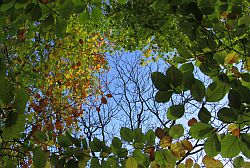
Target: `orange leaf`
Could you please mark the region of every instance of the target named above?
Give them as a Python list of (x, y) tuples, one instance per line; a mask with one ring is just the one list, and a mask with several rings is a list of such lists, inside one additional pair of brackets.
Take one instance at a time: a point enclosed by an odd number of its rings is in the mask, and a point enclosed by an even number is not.
[(232, 134), (234, 136), (239, 137), (240, 133), (240, 129), (238, 128), (234, 130), (233, 129)]

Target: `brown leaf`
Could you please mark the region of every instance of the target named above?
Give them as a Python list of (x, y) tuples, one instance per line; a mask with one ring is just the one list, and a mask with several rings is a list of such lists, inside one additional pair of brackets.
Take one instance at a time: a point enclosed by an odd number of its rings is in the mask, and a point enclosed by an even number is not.
[(185, 164), (186, 168), (191, 168), (192, 167), (194, 162), (193, 161), (191, 158), (187, 158), (189, 159), (186, 159)]
[(161, 139), (166, 135), (164, 130), (161, 128), (157, 127), (157, 129), (155, 131), (155, 135), (160, 139)]
[(103, 98), (102, 96), (101, 101), (103, 104), (107, 104), (107, 100), (104, 96)]
[(190, 127), (194, 125), (194, 124), (198, 122), (197, 119), (193, 118), (189, 120), (188, 123), (189, 128)]
[(187, 140), (182, 140), (181, 143), (185, 149), (185, 150), (189, 151), (193, 150), (193, 147), (191, 143)]

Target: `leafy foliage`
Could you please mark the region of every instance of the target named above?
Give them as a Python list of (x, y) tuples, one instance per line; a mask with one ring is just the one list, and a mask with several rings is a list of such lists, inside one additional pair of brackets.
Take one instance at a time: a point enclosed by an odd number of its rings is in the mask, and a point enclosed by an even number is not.
[[(250, 87), (249, 83), (250, 55), (249, 27), (250, 23), (249, 2), (245, 0), (187, 0), (183, 1), (141, 0), (121, 0), (108, 2), (97, 0), (86, 1), (76, 0), (40, 0), (24, 1), (10, 0), (0, 2), (0, 142), (1, 149), (0, 162), (6, 167), (26, 167), (30, 166), (39, 167), (84, 167), (88, 165), (92, 167), (173, 167), (177, 166), (194, 167), (200, 166), (188, 157), (204, 150), (202, 161), (205, 167), (223, 167), (225, 162), (212, 158), (219, 154), (223, 159), (234, 158), (232, 164), (236, 167), (247, 167), (250, 154), (249, 126), (250, 120), (249, 103)], [(163, 128), (151, 126), (145, 130), (140, 124), (142, 116), (137, 114), (137, 127), (133, 118), (129, 118), (131, 124), (130, 128), (123, 126), (118, 131), (121, 135), (111, 136), (110, 143), (104, 138), (105, 130), (101, 132), (103, 138), (90, 132), (96, 128), (85, 127), (89, 119), (83, 118), (87, 113), (86, 107), (96, 110), (99, 121), (102, 106), (108, 106), (109, 98), (113, 97), (111, 93), (104, 95), (103, 86), (100, 76), (110, 68), (106, 56), (117, 51), (128, 51), (141, 50), (144, 56), (141, 62), (142, 66), (152, 62), (162, 61), (169, 67), (163, 72), (158, 71), (151, 73), (152, 82), (156, 90), (155, 99), (157, 103), (169, 104), (164, 117), (167, 121), (161, 123)], [(86, 137), (79, 136), (87, 129), (88, 133)], [(143, 103), (147, 100), (140, 96), (139, 103)], [(101, 122), (97, 128), (102, 128), (105, 123)], [(157, 117), (161, 118), (158, 112), (153, 112)], [(185, 124), (185, 118), (190, 119)], [(134, 98), (125, 97), (129, 100)]]

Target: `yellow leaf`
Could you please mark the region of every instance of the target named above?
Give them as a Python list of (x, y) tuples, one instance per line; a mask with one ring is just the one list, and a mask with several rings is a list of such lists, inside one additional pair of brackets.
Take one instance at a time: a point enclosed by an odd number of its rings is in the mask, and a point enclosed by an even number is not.
[(245, 67), (243, 67), (247, 70), (250, 70), (250, 57), (247, 57), (245, 63)]
[(228, 131), (232, 132), (237, 129), (238, 129), (238, 125), (236, 124), (232, 124), (228, 125)]
[(51, 165), (49, 161), (47, 161), (45, 167), (46, 168), (51, 168)]
[(250, 166), (250, 162), (244, 162), (242, 168), (249, 168)]
[(223, 168), (224, 167), (221, 161), (217, 160), (216, 160), (213, 158), (206, 155), (206, 156), (203, 157), (202, 161), (204, 164), (206, 168)]
[(137, 168), (138, 164), (136, 160), (132, 157), (129, 157), (126, 162), (126, 168)]
[(160, 167), (157, 163), (156, 161), (152, 161), (150, 164), (150, 168), (159, 168)]
[(194, 168), (200, 168), (200, 165), (197, 163), (195, 163), (193, 167)]
[(185, 149), (181, 143), (182, 142), (175, 142), (177, 143), (172, 143), (170, 147), (171, 152), (173, 153), (175, 157), (179, 158), (185, 156), (186, 152), (185, 153)]
[(166, 135), (160, 140), (160, 146), (163, 148), (169, 147), (170, 146), (172, 142), (172, 138), (170, 136)]
[(232, 64), (236, 62), (239, 56), (237, 53), (233, 52), (229, 53), (228, 55), (226, 55), (224, 63), (227, 64)]
[(183, 163), (182, 163), (178, 165), (177, 168), (186, 168), (185, 164)]

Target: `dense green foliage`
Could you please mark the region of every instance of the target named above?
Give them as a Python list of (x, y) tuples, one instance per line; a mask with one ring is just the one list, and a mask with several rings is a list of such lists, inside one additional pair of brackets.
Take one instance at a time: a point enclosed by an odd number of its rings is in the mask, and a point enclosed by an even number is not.
[[(192, 157), (198, 153), (203, 152), (200, 159), (206, 167), (223, 167), (227, 162), (219, 159), (233, 158), (232, 163), (234, 167), (248, 167), (250, 155), (250, 137), (249, 133), (250, 115), (250, 36), (250, 3), (246, 0), (121, 0), (106, 3), (100, 0), (30, 0), (8, 0), (0, 2), (0, 157), (1, 167), (32, 166), (40, 168), (53, 166), (60, 167), (125, 167), (129, 168), (140, 167), (199, 167), (200, 163), (193, 163)], [(113, 53), (118, 50), (127, 51), (141, 50), (145, 57), (141, 60), (143, 65), (153, 61), (164, 60), (168, 68), (163, 72), (152, 72), (151, 77), (153, 84), (156, 89), (155, 98), (156, 103), (170, 103), (165, 116), (169, 122), (164, 127), (145, 130), (140, 127), (121, 128), (119, 137), (112, 137), (109, 144), (97, 136), (89, 138), (80, 137), (81, 131), (78, 122), (84, 114), (82, 104), (91, 104), (89, 97), (97, 98), (100, 104), (95, 110), (100, 113), (100, 107), (107, 104), (107, 99), (112, 97), (111, 93), (104, 95), (98, 76), (108, 69), (105, 52)], [(191, 114), (191, 118), (189, 111), (198, 111)], [(224, 104), (216, 108), (220, 103)], [(213, 158), (219, 156), (218, 160)]]

